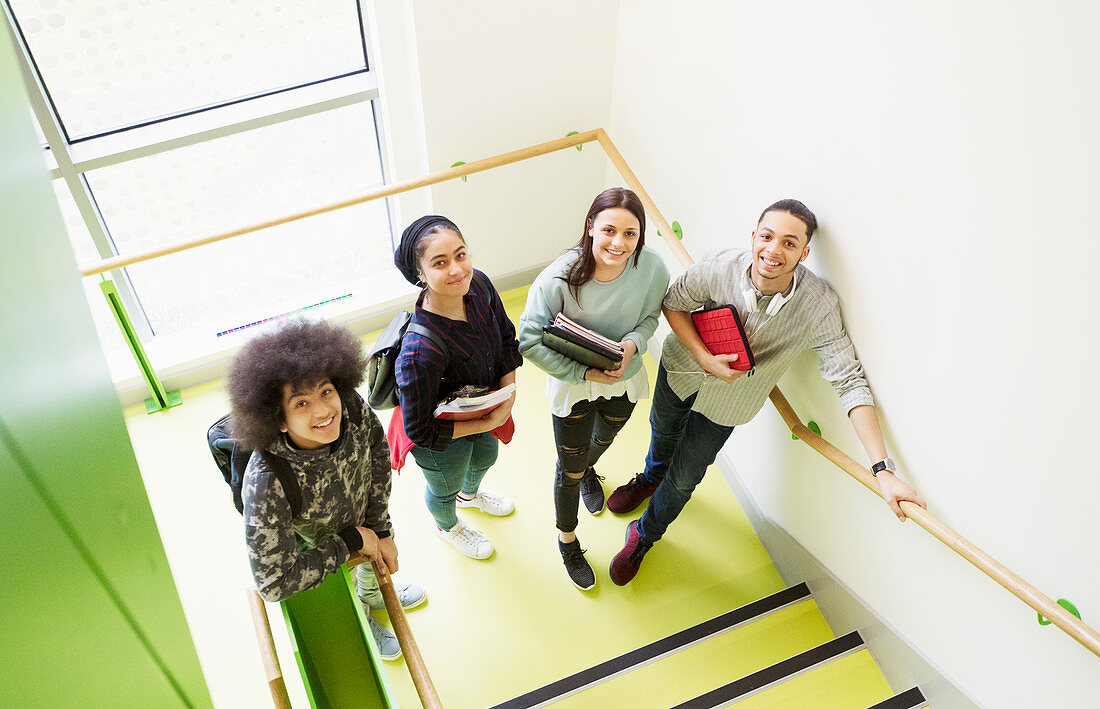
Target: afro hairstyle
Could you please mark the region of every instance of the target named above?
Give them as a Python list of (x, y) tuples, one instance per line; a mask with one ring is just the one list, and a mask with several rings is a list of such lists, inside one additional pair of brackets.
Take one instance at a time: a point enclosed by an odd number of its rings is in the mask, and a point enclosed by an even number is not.
[(262, 334), (247, 343), (233, 361), (227, 377), (227, 386), (231, 404), (232, 433), (243, 445), (254, 450), (266, 448), (277, 439), (285, 419), (282, 407), (284, 386), (300, 384), (312, 385), (328, 378), (342, 397), (350, 394), (364, 379), (367, 360), (359, 340), (348, 330), (322, 321), (314, 322), (300, 321), (288, 324), (273, 332)]

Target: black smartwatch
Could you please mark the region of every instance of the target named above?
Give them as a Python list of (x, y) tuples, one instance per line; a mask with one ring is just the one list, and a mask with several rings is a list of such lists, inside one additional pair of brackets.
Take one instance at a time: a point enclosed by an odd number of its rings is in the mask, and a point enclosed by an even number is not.
[(877, 474), (885, 470), (895, 474), (897, 469), (895, 462), (889, 457), (887, 457), (882, 460), (872, 465), (870, 469), (873, 476), (877, 478)]

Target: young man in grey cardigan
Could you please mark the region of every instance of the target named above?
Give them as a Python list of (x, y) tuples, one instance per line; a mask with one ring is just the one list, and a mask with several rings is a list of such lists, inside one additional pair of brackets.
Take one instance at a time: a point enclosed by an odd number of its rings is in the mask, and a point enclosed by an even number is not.
[[(735, 426), (747, 423), (760, 410), (773, 387), (801, 352), (811, 348), (819, 354), (821, 375), (833, 385), (870, 460), (884, 499), (901, 521), (906, 517), (897, 503), (903, 499), (925, 506), (914, 490), (894, 475), (895, 467), (887, 452), (863, 370), (842, 324), (838, 299), (827, 283), (799, 264), (807, 257), (817, 218), (803, 203), (789, 198), (768, 206), (759, 219), (750, 250), (723, 250), (707, 256), (675, 279), (665, 297), (662, 309), (673, 331), (665, 341), (651, 409), (651, 444), (644, 472), (614, 491), (606, 506), (618, 515), (628, 513), (653, 495), (643, 516), (629, 525), (625, 546), (612, 561), (610, 575), (615, 584), (625, 585), (637, 574), (643, 557), (681, 511)], [(741, 316), (756, 363), (748, 373), (731, 368), (737, 355), (712, 355), (703, 344), (690, 318), (692, 310), (732, 304)]]

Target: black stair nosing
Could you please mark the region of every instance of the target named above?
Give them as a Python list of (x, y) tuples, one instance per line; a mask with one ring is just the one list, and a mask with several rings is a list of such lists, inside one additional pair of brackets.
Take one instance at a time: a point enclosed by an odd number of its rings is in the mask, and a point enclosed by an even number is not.
[(628, 652), (493, 706), (491, 709), (532, 709), (557, 700), (681, 650), (755, 620), (812, 596), (808, 586), (803, 582), (756, 600), (691, 627)]
[(912, 688), (887, 699), (868, 708), (869, 709), (915, 709), (928, 703), (918, 686)]
[(855, 651), (864, 646), (863, 640), (857, 630), (822, 644), (696, 697), (673, 707), (673, 709), (713, 709), (743, 698)]

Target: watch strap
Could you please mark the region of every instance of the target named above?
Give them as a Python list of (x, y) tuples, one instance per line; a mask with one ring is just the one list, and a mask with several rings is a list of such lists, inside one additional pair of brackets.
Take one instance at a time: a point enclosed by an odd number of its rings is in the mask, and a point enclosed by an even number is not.
[(885, 470), (891, 472), (895, 472), (896, 468), (894, 461), (889, 457), (887, 457), (882, 460), (872, 465), (870, 469), (872, 473), (873, 477), (877, 477), (877, 474)]

